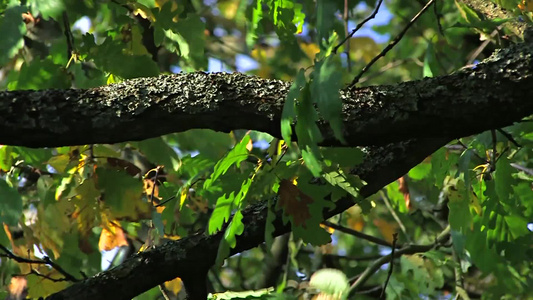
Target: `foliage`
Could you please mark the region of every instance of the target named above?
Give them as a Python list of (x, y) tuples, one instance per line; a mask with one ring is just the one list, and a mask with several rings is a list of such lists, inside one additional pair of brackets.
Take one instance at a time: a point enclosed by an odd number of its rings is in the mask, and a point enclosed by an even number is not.
[[(367, 299), (385, 286), (387, 299), (402, 299), (481, 296), (485, 298), (525, 299), (533, 288), (532, 265), (533, 179), (533, 124), (530, 119), (504, 129), (455, 140), (420, 163), (402, 178), (363, 201), (358, 193), (365, 184), (352, 170), (364, 160), (365, 149), (323, 147), (324, 135), (317, 122), (327, 123), (332, 135), (343, 143), (342, 100), (338, 93), (387, 45), (422, 7), (418, 1), (388, 0), (377, 16), (391, 12), (391, 18), (372, 27), (369, 35), (359, 34), (343, 42), (354, 26), (373, 11), (374, 1), (279, 0), (227, 1), (140, 0), (92, 1), (28, 1), (4, 0), (0, 2), (0, 86), (6, 90), (91, 88), (128, 79), (182, 71), (210, 70), (221, 64), (226, 71), (243, 71), (244, 57), (258, 64), (248, 74), (294, 81), (284, 103), (279, 138), (261, 132), (236, 130), (228, 134), (199, 129), (136, 142), (35, 149), (0, 144), (0, 207), (1, 283), (11, 295), (22, 295), (26, 286), (30, 297), (46, 296), (67, 287), (66, 273), (78, 279), (101, 272), (102, 259), (118, 266), (130, 253), (205, 230), (207, 235), (223, 234), (210, 281), (217, 292), (210, 299), (294, 299), (303, 294), (341, 299), (359, 293), (356, 299)], [(509, 10), (511, 18), (491, 19), (460, 1), (439, 1), (412, 26), (403, 39), (358, 81), (364, 85), (389, 84), (448, 74), (487, 57), (494, 49), (519, 38), (503, 26), (512, 21), (531, 22), (532, 1), (493, 1)], [(250, 204), (262, 202), (269, 207), (265, 235), (266, 245), (227, 259), (244, 229), (243, 212)], [(331, 209), (334, 202), (349, 197), (360, 203), (332, 220), (346, 230), (334, 230), (323, 224), (323, 211)], [(291, 238), (272, 239), (273, 221), (278, 214), (292, 229)], [(394, 242), (393, 233), (400, 233), (391, 275), (384, 267)], [(276, 290), (264, 284), (270, 266), (284, 265), (283, 272), (270, 275)], [(182, 290), (180, 279), (165, 284), (168, 293), (177, 294)], [(156, 287), (135, 299), (156, 299), (161, 293)], [(38, 265), (13, 260), (10, 255), (46, 263)], [(274, 249), (284, 242), (285, 256), (277, 258)], [(365, 233), (361, 241), (345, 231)], [(116, 255), (105, 252), (117, 248)]]

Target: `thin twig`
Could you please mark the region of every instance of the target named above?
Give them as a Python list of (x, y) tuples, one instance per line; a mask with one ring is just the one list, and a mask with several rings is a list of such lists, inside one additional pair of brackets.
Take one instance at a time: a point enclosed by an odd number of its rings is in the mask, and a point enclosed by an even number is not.
[(156, 205), (155, 206), (156, 208), (162, 206), (170, 201), (176, 197), (175, 195), (172, 196), (168, 198), (169, 199), (163, 201)]
[(467, 62), (467, 65), (472, 65), (477, 58), (488, 45), (491, 41), (491, 37), (492, 39), (499, 31), (500, 30), (496, 29), (490, 34), (490, 38), (488, 38), (474, 51), (470, 57)]
[(512, 135), (503, 130), (503, 129), (500, 128), (496, 130), (503, 135), (505, 137), (515, 146), (519, 148), (523, 147), (514, 139)]
[(405, 226), (392, 207), (389, 200), (387, 196), (381, 189), (380, 193), (381, 197), (385, 204), (389, 212), (393, 217), (399, 226), (402, 232), (405, 236), (408, 242), (411, 243), (412, 241), (410, 237), (407, 233), (406, 227)]
[[(392, 247), (392, 245), (386, 241), (382, 239), (369, 235), (363, 233), (337, 224), (332, 223), (328, 221), (325, 221), (321, 223), (326, 226), (340, 231), (357, 237), (374, 243), (380, 245), (388, 247)], [(402, 246), (400, 245), (396, 245), (396, 247), (400, 248)]]
[(392, 277), (393, 272), (395, 249), (396, 244), (398, 236), (398, 233), (393, 233), (393, 240), (392, 244), (393, 246), (391, 252), (391, 256), (389, 266), (389, 271), (383, 288), (381, 292), (380, 299), (384, 299), (385, 295), (385, 291), (389, 282), (391, 275)]
[(366, 71), (380, 58), (384, 56), (402, 39), (404, 35), (408, 30), (416, 21), (436, 0), (430, 0), (410, 21), (400, 33), (376, 56), (369, 62), (351, 82), (348, 87), (352, 87), (357, 84), (359, 80)]
[(516, 163), (510, 163), (511, 166), (516, 169), (522, 171), (527, 174), (531, 176), (533, 176), (533, 169), (527, 168), (520, 165)]
[[(345, 35), (348, 36), (348, 22), (349, 16), (348, 11), (349, 13), (348, 4), (348, 0), (344, 0), (344, 10), (343, 17), (344, 23)], [(350, 49), (350, 44), (349, 41), (346, 45), (345, 54), (346, 52), (347, 60), (347, 69), (349, 73), (351, 72), (351, 68)]]
[(458, 144), (460, 145), (466, 150), (472, 151), (473, 154), (481, 161), (485, 163), (488, 163), (488, 161), (480, 156), (475, 150), (471, 149), (462, 142), (459, 140), (457, 140)]
[(164, 284), (159, 284), (158, 286), (160, 291), (162, 295), (165, 300), (169, 300), (171, 299), (168, 294), (168, 292), (164, 286)]
[(352, 31), (352, 32), (345, 37), (333, 50), (333, 53), (336, 54), (339, 48), (348, 40), (366, 23), (372, 19), (376, 16), (383, 1), (384, 0), (378, 0), (378, 1), (374, 10), (372, 14), (368, 16), (368, 17), (358, 24), (356, 26)]
[(438, 11), (437, 2), (438, 4), (437, 0), (434, 4), (434, 12), (436, 19), (437, 24), (439, 32), (442, 36), (444, 36), (444, 32), (442, 26), (440, 22), (441, 17), (442, 19), (442, 13), (441, 15)]
[[(48, 265), (57, 271), (65, 277), (64, 279), (54, 279), (57, 281), (66, 281), (79, 282), (80, 280), (76, 278), (67, 272), (62, 268), (51, 260), (48, 256), (44, 256), (43, 260), (29, 259), (18, 256), (13, 253), (6, 247), (0, 244), (0, 249), (6, 254), (0, 254), (0, 257), (6, 257), (14, 260), (19, 263), (39, 264), (43, 264)], [(33, 273), (40, 276), (45, 276), (32, 269)]]
[(450, 230), (450, 226), (448, 226), (439, 234), (434, 243), (426, 245), (408, 245), (394, 252), (394, 256), (392, 253), (388, 255), (382, 257), (366, 268), (357, 279), (350, 287), (349, 295), (352, 294), (360, 287), (378, 270), (385, 264), (390, 261), (392, 257), (399, 257), (405, 254), (413, 254), (417, 253), (426, 252), (433, 249), (443, 245), (449, 238), (451, 229)]
[(407, 62), (408, 61), (404, 59), (400, 59), (402, 60), (399, 60), (387, 63), (386, 65), (382, 67), (376, 72), (368, 75), (364, 77), (359, 80), (359, 83), (363, 83), (373, 78), (377, 77), (386, 72), (390, 70)]

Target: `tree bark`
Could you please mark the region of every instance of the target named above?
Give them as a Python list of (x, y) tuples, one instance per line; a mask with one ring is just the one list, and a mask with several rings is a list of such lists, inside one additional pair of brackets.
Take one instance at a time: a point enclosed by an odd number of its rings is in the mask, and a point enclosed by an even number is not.
[[(250, 129), (265, 132), (280, 137), (280, 121), (283, 103), (291, 83), (277, 80), (268, 80), (242, 74), (207, 73), (189, 73), (130, 80), (117, 84), (84, 90), (0, 91), (0, 122), (3, 126), (0, 136), (0, 144), (17, 145), (32, 147), (47, 147), (140, 140), (165, 134), (197, 128), (205, 128), (226, 132), (237, 129)], [(533, 46), (531, 41), (500, 50), (482, 63), (446, 76), (407, 82), (395, 85), (347, 89), (340, 91), (343, 107), (344, 130), (347, 146), (383, 144), (414, 138), (439, 137), (454, 138), (509, 125), (533, 112), (533, 62)], [(340, 146), (327, 125), (321, 122), (321, 129), (325, 137), (323, 145)]]

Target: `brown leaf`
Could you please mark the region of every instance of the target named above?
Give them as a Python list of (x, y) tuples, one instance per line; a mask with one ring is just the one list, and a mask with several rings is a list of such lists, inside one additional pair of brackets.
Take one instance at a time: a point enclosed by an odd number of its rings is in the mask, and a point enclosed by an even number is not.
[(284, 179), (280, 181), (280, 186), (278, 190), (279, 199), (278, 203), (278, 207), (282, 207), (285, 215), (291, 216), (293, 224), (297, 226), (301, 226), (305, 227), (306, 221), (311, 218), (311, 216), (308, 205), (314, 202), (313, 201), (312, 198), (307, 195), (303, 193), (289, 180)]
[(109, 157), (108, 159), (107, 157), (107, 163), (114, 168), (126, 171), (129, 175), (134, 176), (138, 175), (142, 171), (138, 167), (131, 163), (127, 161), (122, 159)]
[(407, 208), (410, 209), (410, 195), (408, 186), (407, 182), (404, 177), (400, 177), (398, 180), (399, 184), (399, 191), (403, 194), (405, 203)]

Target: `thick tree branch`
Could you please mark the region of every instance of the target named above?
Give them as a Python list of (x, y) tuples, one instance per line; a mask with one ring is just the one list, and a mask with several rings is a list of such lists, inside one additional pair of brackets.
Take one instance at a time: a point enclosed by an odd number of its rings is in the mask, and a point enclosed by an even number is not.
[[(0, 92), (0, 122), (3, 126), (0, 136), (0, 144), (46, 147), (98, 143), (113, 143), (148, 138), (195, 128), (206, 128), (226, 132), (236, 129), (252, 129), (280, 136), (279, 124), (284, 99), (291, 83), (275, 80), (267, 80), (241, 74), (222, 74), (191, 73), (130, 80), (119, 84), (84, 90), (6, 91)], [(397, 85), (356, 88), (341, 91), (346, 140), (350, 146), (388, 143), (412, 138), (437, 137), (454, 138), (509, 125), (533, 113), (533, 63), (533, 44), (523, 43), (499, 51), (483, 62), (470, 69), (463, 69), (451, 75), (401, 83)], [(325, 124), (320, 124), (325, 136), (324, 145), (339, 145)]]

